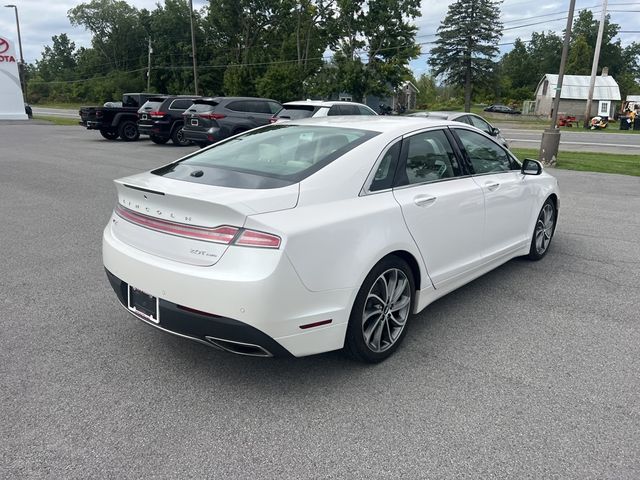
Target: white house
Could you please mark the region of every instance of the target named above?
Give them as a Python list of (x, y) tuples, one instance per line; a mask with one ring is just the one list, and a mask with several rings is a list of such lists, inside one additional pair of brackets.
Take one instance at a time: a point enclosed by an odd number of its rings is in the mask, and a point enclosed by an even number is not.
[[(562, 114), (575, 116), (580, 119), (584, 118), (590, 83), (590, 76), (584, 75), (564, 75), (559, 107), (559, 113)], [(596, 76), (590, 117), (598, 115), (602, 116), (613, 117), (616, 110), (615, 102), (619, 102), (621, 98), (619, 87), (617, 83), (608, 73), (608, 69), (604, 68), (601, 76)], [(536, 90), (535, 114), (541, 116), (551, 116), (558, 80), (558, 74), (546, 74), (540, 81)]]

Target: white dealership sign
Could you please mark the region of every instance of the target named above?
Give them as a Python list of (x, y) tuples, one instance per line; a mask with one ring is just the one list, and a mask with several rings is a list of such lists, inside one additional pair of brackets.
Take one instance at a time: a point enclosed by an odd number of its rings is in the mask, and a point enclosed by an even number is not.
[(27, 116), (25, 110), (22, 90), (19, 77), (18, 66), (14, 45), (8, 38), (0, 36), (0, 120), (27, 120)]

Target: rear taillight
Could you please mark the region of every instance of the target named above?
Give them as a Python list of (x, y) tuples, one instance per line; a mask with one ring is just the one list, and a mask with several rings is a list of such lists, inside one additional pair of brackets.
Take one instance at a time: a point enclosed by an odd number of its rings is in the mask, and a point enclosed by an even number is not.
[(281, 242), (280, 237), (271, 234), (232, 226), (204, 227), (192, 226), (160, 219), (141, 214), (128, 209), (118, 204), (115, 209), (115, 213), (122, 218), (134, 224), (160, 232), (178, 236), (227, 245), (231, 244), (250, 247), (278, 249)]
[(226, 117), (226, 115), (218, 113), (212, 113), (210, 114), (200, 114), (199, 116), (204, 119), (217, 120), (222, 119)]
[(281, 240), (280, 237), (268, 233), (245, 229), (235, 241), (234, 245), (266, 248), (279, 248)]
[(148, 112), (149, 117), (156, 119), (163, 118), (163, 117), (168, 114), (165, 112), (158, 111)]

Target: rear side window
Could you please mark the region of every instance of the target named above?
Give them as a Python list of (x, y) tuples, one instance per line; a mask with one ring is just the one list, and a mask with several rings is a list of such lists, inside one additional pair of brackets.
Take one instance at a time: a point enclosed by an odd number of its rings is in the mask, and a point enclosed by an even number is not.
[(249, 105), (248, 105), (252, 112), (266, 114), (272, 114), (271, 110), (267, 102), (263, 101), (259, 101), (255, 100), (257, 101), (248, 101)]
[[(221, 142), (206, 150), (197, 153), (186, 159), (169, 165), (154, 171), (155, 174), (186, 181), (238, 188), (274, 188), (296, 183), (305, 178), (369, 139), (377, 135), (376, 132), (335, 127), (324, 127), (305, 125), (275, 125), (248, 132), (232, 139)], [(190, 174), (198, 169), (203, 173), (194, 177)]]
[(244, 112), (248, 112), (252, 111), (251, 109), (250, 102), (248, 101), (234, 101), (229, 103), (226, 107), (226, 108), (230, 110)]
[(398, 141), (386, 151), (377, 168), (369, 189), (371, 192), (388, 189), (392, 187), (396, 168), (401, 149), (402, 142)]
[(139, 109), (146, 112), (147, 111), (158, 111), (164, 101), (163, 99), (157, 99), (153, 100), (149, 100)]
[(190, 107), (193, 103), (193, 100), (189, 99), (177, 99), (172, 101), (169, 107), (169, 109), (174, 110), (178, 110), (183, 111)]
[(377, 114), (370, 109), (363, 106), (357, 106), (357, 108), (359, 112), (360, 115), (375, 115)]
[(276, 115), (281, 118), (285, 118), (295, 120), (299, 119), (312, 117), (317, 107), (310, 105), (289, 105), (281, 109)]
[(208, 102), (210, 103), (195, 103), (191, 105), (188, 109), (189, 112), (198, 113), (210, 112), (211, 111), (217, 106), (217, 103), (213, 102)]

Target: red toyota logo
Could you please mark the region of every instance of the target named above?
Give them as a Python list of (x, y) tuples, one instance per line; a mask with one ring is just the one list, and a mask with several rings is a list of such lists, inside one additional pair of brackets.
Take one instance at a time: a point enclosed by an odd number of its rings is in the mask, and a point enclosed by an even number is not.
[(9, 47), (9, 45), (8, 41), (3, 38), (0, 38), (0, 54), (2, 54), (8, 51)]

